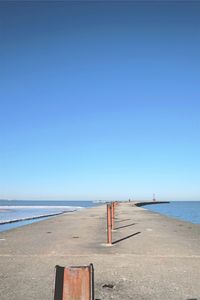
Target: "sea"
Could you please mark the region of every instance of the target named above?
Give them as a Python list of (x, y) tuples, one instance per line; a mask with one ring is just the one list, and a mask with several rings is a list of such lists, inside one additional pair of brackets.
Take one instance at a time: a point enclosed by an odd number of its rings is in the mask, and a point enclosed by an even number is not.
[(100, 203), (92, 201), (50, 201), (46, 200), (42, 201), (22, 200), (0, 200), (0, 232), (23, 226), (32, 223), (41, 221), (45, 219), (53, 217), (57, 215), (71, 212), (99, 205)]
[(195, 224), (200, 224), (200, 201), (171, 201), (170, 203), (156, 204), (150, 205), (146, 205), (142, 208), (144, 208), (154, 212), (157, 212), (164, 215), (178, 219), (185, 221), (188, 221)]

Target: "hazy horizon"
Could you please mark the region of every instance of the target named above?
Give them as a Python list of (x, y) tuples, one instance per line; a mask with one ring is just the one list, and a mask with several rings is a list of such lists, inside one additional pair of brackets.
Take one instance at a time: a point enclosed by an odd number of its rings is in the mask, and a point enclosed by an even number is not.
[[(41, 199), (33, 199), (26, 198), (22, 199), (0, 199), (0, 201), (56, 201), (76, 201), (78, 202), (83, 201), (123, 201), (121, 202), (130, 200), (128, 199), (102, 199), (98, 198), (94, 199), (59, 199), (49, 199), (45, 198)], [(156, 199), (156, 201), (171, 201), (169, 202), (178, 201), (184, 201), (188, 202), (189, 201), (193, 202), (200, 201), (200, 199), (195, 199), (197, 200), (191, 199), (187, 199), (183, 200), (179, 199), (180, 200), (174, 199), (169, 200), (165, 199), (166, 200), (160, 199)], [(132, 201), (153, 201), (153, 199), (151, 198), (145, 198), (141, 199), (129, 199)]]

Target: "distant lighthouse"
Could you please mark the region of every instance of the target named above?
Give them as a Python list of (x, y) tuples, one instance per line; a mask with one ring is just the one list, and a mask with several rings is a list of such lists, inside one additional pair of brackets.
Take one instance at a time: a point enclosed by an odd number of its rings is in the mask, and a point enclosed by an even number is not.
[(155, 192), (153, 195), (153, 202), (156, 202)]

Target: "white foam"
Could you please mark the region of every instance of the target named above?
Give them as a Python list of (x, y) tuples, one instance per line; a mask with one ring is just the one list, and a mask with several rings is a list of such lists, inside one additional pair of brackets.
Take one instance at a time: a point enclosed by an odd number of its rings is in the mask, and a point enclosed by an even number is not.
[(84, 207), (76, 206), (0, 206), (0, 209), (65, 209), (63, 208), (68, 209), (81, 209)]
[(0, 215), (0, 225), (5, 224), (22, 221), (36, 219), (40, 218), (53, 216), (69, 212), (71, 212), (83, 209), (83, 207), (65, 206), (0, 206), (0, 210), (8, 210), (5, 212), (1, 212)]

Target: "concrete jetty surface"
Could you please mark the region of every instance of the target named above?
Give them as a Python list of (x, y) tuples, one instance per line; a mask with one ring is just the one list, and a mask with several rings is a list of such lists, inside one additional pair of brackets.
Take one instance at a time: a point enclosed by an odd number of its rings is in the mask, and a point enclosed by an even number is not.
[(55, 272), (54, 265), (82, 265), (93, 263), (95, 272), (95, 299), (102, 300), (113, 299), (117, 300), (140, 299), (179, 300), (200, 299), (200, 226), (174, 219), (169, 218), (136, 206), (132, 203), (121, 203), (116, 210), (115, 230), (113, 234), (114, 246), (105, 246), (106, 240), (106, 209), (105, 205), (67, 214), (5, 232), (0, 233), (0, 300), (45, 300), (53, 299)]

